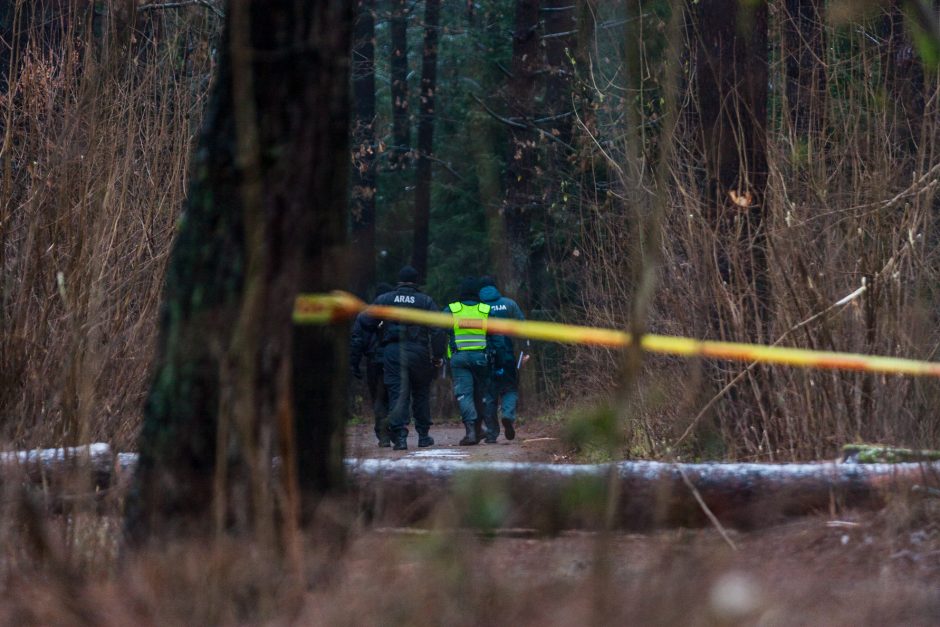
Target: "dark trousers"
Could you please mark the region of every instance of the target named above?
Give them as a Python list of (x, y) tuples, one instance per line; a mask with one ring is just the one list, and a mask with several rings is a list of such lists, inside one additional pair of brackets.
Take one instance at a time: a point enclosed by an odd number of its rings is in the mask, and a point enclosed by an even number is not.
[(511, 358), (507, 360), (499, 361), (492, 367), (491, 378), (491, 393), (493, 397), (492, 416), (487, 417), (486, 425), (488, 430), (497, 435), (500, 431), (499, 421), (497, 419), (497, 413), (501, 411), (503, 419), (511, 421), (516, 420), (516, 408), (518, 400), (518, 380), (516, 364)]
[(384, 347), (384, 382), (388, 390), (390, 411), (388, 417), (389, 430), (392, 436), (407, 436), (409, 419), (409, 398), (416, 431), (422, 436), (427, 434), (431, 425), (430, 408), (430, 387), (433, 371), (427, 347), (405, 342), (391, 343)]
[[(460, 410), (463, 422), (473, 424), (479, 419), (485, 420), (489, 429), (489, 416), (495, 413), (492, 408), (493, 400), (490, 391), (489, 377), (490, 371), (486, 356), (484, 351), (457, 351), (451, 358), (451, 367), (454, 391)], [(478, 405), (483, 415), (478, 415)]]
[(376, 437), (381, 441), (389, 436), (388, 431), (389, 393), (384, 381), (384, 366), (381, 358), (372, 358), (367, 361), (366, 381), (372, 404), (375, 424), (374, 428)]

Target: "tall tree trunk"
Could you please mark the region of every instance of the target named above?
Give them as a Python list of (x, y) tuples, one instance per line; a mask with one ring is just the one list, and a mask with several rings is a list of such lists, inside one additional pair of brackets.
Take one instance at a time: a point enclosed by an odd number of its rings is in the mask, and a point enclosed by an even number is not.
[[(511, 126), (507, 168), (506, 197), (503, 208), (507, 249), (498, 261), (502, 282), (508, 293), (513, 294), (524, 308), (530, 307), (531, 298), (529, 279), (531, 244), (531, 226), (542, 206), (536, 190), (537, 146), (534, 133), (527, 128)], [(514, 117), (523, 120), (523, 126), (531, 125), (535, 104), (536, 76), (541, 64), (539, 32), (539, 0), (516, 0), (509, 96), (509, 104)]]
[[(544, 17), (544, 33), (543, 38), (545, 55), (544, 106), (545, 130), (559, 141), (546, 143), (546, 162), (553, 175), (546, 179), (541, 196), (543, 207), (553, 207), (563, 202), (564, 187), (572, 181), (571, 152), (567, 147), (571, 144), (574, 119), (573, 69), (569, 55), (576, 56), (578, 26), (577, 19), (577, 6), (568, 0), (544, 0), (541, 12)], [(549, 234), (554, 231), (552, 213), (546, 209), (543, 213), (543, 223), (540, 227), (545, 231), (546, 241), (532, 250), (531, 295), (529, 306), (534, 309), (551, 309), (555, 306), (546, 301), (546, 291), (543, 286), (547, 283), (549, 265), (546, 260), (550, 253)]]
[[(544, 0), (542, 10), (544, 17), (544, 42), (546, 71), (544, 99), (549, 132), (566, 144), (570, 143), (573, 123), (572, 64), (568, 56), (576, 54), (578, 24), (577, 19), (577, 7), (568, 0)], [(553, 164), (562, 165), (565, 157), (563, 147), (555, 143), (549, 150), (554, 154)]]
[(389, 165), (394, 169), (404, 168), (410, 148), (410, 129), (408, 83), (408, 53), (407, 20), (408, 15), (407, 0), (392, 0), (392, 10), (390, 26), (391, 46), (391, 88), (392, 110), (392, 152)]
[[(747, 333), (751, 339), (759, 340), (767, 317), (767, 268), (764, 222), (764, 198), (767, 179), (766, 133), (768, 85), (767, 10), (766, 1), (747, 5), (735, 0), (704, 0), (693, 7), (695, 59), (695, 92), (701, 136), (701, 154), (706, 175), (704, 199), (725, 252), (720, 256), (718, 271), (746, 307)], [(730, 329), (721, 329), (723, 337)]]
[[(292, 302), (297, 293), (325, 292), (344, 284), (346, 272), (346, 199), (348, 163), (349, 62), (351, 11), (343, 0), (319, 0), (314, 16), (314, 61), (304, 71), (305, 75), (319, 77), (314, 87), (304, 91), (301, 104), (306, 112), (327, 112), (316, 123), (305, 126), (296, 142), (298, 167), (290, 170), (290, 183), (299, 189), (290, 197), (302, 220), (296, 235), (287, 229), (285, 237), (294, 247), (299, 278), (296, 287), (284, 296)], [(306, 326), (293, 329), (293, 363), (291, 384), (296, 432), (299, 485), (308, 507), (314, 502), (311, 497), (341, 488), (344, 480), (344, 448), (347, 389), (348, 328)], [(326, 199), (318, 211), (309, 211), (309, 198)]]
[[(592, 155), (595, 149), (592, 137), (597, 135), (596, 109), (594, 105), (594, 93), (590, 83), (590, 73), (592, 65), (591, 51), (594, 47), (597, 12), (597, 0), (578, 0), (576, 4), (576, 38), (570, 52), (573, 59), (574, 83), (573, 104), (579, 115), (583, 129), (573, 135), (574, 146), (576, 150), (575, 161), (576, 167), (583, 180), (585, 174), (592, 169)], [(582, 184), (591, 185), (582, 180)]]
[[(694, 126), (699, 136), (704, 213), (714, 235), (712, 256), (716, 261), (713, 284), (712, 325), (717, 336), (728, 340), (765, 342), (769, 332), (769, 298), (764, 207), (767, 176), (766, 136), (768, 87), (767, 2), (745, 4), (736, 0), (703, 0), (691, 8), (694, 94), (697, 104)], [(764, 392), (770, 386), (768, 370), (758, 368), (749, 372), (743, 383), (732, 387), (720, 418), (723, 430), (749, 452), (764, 444), (772, 445), (772, 396)], [(729, 374), (717, 374), (718, 386), (728, 384)]]
[(829, 170), (826, 125), (828, 77), (826, 58), (827, 45), (825, 7), (823, 0), (786, 0), (781, 18), (782, 48), (785, 88), (784, 104), (790, 145), (790, 175), (794, 180), (791, 186), (795, 197), (816, 191), (826, 184)]
[(370, 287), (375, 281), (376, 246), (375, 242), (376, 214), (376, 171), (375, 167), (376, 151), (375, 120), (376, 111), (375, 72), (375, 33), (374, 0), (357, 0), (354, 26), (352, 59), (353, 105), (352, 138), (352, 187), (351, 191), (352, 243), (354, 250), (353, 278), (352, 287), (359, 297), (366, 298)]
[(783, 57), (785, 70), (787, 115), (791, 130), (796, 140), (805, 144), (808, 158), (811, 158), (822, 150), (823, 133), (825, 116), (827, 75), (826, 62), (825, 8), (822, 0), (786, 0), (783, 21)]
[(924, 92), (925, 80), (922, 63), (915, 49), (911, 35), (905, 24), (905, 0), (891, 0), (885, 9), (881, 22), (881, 38), (884, 43), (882, 55), (882, 67), (893, 142), (903, 156), (915, 154), (919, 142), (925, 104), (925, 96)]
[(435, 97), (441, 0), (426, 0), (425, 15), (425, 31), (422, 58), (422, 72), (420, 94), (420, 109), (418, 129), (418, 149), (414, 214), (413, 264), (422, 282), (427, 278), (428, 260), (432, 171), (431, 162), (435, 113), (434, 107)]
[[(338, 486), (342, 475), (342, 416), (345, 388), (345, 332), (330, 328), (291, 328), (292, 301), (299, 291), (318, 291), (342, 285), (348, 163), (348, 122), (350, 6), (342, 0), (300, 3), (289, 0), (230, 0), (226, 7), (226, 27), (211, 103), (194, 161), (187, 204), (168, 269), (154, 382), (147, 403), (139, 445), (140, 464), (129, 500), (127, 527), (131, 538), (139, 542), (154, 537), (227, 529), (250, 532), (265, 540), (275, 527), (275, 493), (290, 495), (281, 514), (290, 520), (297, 513), (298, 482), (308, 495)], [(270, 474), (275, 453), (281, 455), (285, 488), (274, 491)]]

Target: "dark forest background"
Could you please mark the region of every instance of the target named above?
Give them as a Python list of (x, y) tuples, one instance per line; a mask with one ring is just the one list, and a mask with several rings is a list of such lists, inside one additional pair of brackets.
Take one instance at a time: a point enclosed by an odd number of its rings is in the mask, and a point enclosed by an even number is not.
[[(391, 281), (404, 263), (417, 265), (429, 293), (444, 304), (463, 275), (493, 273), (532, 318), (673, 334), (933, 359), (940, 344), (937, 322), (938, 65), (936, 7), (924, 2), (706, 1), (483, 0), (475, 2), (364, 0), (352, 7), (348, 246), (341, 264), (350, 277), (337, 285), (369, 298), (376, 280)], [(48, 0), (1, 3), (0, 152), (0, 299), (0, 408), (4, 438), (14, 446), (52, 445), (107, 440), (126, 450), (134, 446), (150, 376), (167, 259), (186, 195), (190, 159), (218, 55), (225, 6), (215, 2), (147, 3)], [(524, 378), (525, 415), (582, 415), (590, 423), (614, 419), (624, 427), (623, 453), (649, 458), (675, 454), (709, 458), (799, 459), (829, 456), (845, 441), (872, 440), (919, 446), (940, 446), (936, 382), (880, 375), (831, 373), (647, 358), (641, 370), (623, 369), (621, 355), (599, 349), (540, 345)]]

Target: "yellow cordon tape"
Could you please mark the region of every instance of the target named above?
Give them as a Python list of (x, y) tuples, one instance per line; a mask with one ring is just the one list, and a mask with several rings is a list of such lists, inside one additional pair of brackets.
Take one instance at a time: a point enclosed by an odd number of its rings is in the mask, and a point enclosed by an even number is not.
[[(843, 370), (940, 377), (940, 363), (899, 358), (716, 341), (705, 341), (681, 337), (644, 334), (640, 340), (643, 351), (687, 357), (700, 357), (784, 365), (807, 368)], [(453, 328), (453, 317), (447, 313), (388, 306), (368, 305), (350, 293), (338, 291), (328, 294), (300, 295), (295, 302), (293, 321), (298, 324), (328, 324), (350, 319), (363, 312), (375, 318), (449, 329)], [(631, 334), (616, 330), (546, 322), (491, 318), (484, 325), (492, 333), (536, 340), (620, 348), (632, 344)], [(482, 328), (483, 321), (460, 320), (461, 328)]]

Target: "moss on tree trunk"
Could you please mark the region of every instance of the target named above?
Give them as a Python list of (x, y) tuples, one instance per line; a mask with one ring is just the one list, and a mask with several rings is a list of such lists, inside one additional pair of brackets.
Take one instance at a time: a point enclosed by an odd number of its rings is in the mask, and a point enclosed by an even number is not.
[[(140, 466), (128, 506), (128, 529), (134, 539), (226, 529), (261, 533), (274, 528), (276, 511), (297, 512), (297, 487), (310, 497), (341, 485), (342, 431), (345, 385), (345, 329), (292, 329), (291, 312), (296, 293), (342, 287), (348, 162), (348, 56), (351, 18), (348, 3), (338, 0), (298, 3), (287, 0), (231, 0), (226, 7), (227, 24), (213, 93), (193, 164), (189, 195), (168, 269), (154, 381), (147, 402), (140, 444)], [(288, 472), (279, 473), (285, 489), (275, 490), (271, 471), (274, 456), (281, 456)]]

